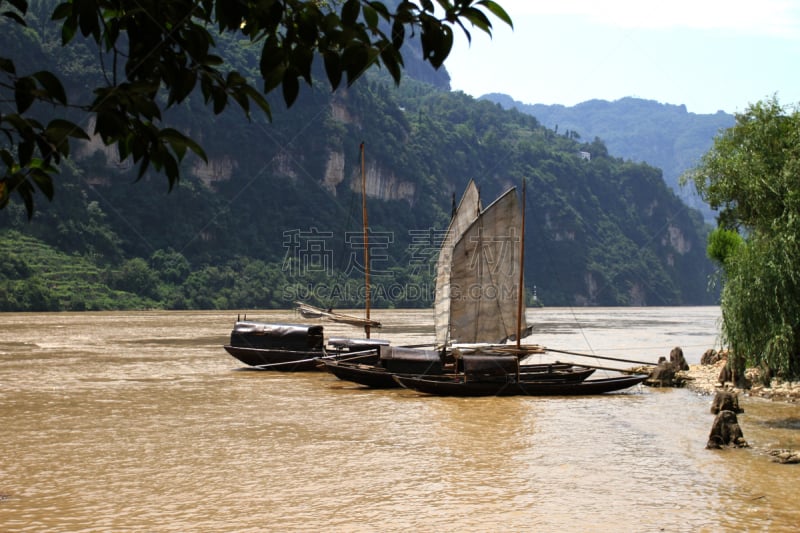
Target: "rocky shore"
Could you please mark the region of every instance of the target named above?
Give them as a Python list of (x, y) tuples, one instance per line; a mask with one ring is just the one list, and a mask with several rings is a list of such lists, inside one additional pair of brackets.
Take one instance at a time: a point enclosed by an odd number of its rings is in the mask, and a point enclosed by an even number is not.
[[(758, 397), (776, 401), (795, 403), (800, 402), (800, 382), (785, 381), (778, 378), (773, 378), (768, 386), (763, 385), (764, 381), (758, 369), (748, 369), (745, 373), (745, 381), (748, 386), (744, 389), (736, 387), (734, 383), (721, 380), (728, 375), (724, 372), (727, 362), (726, 358), (714, 357), (710, 362), (706, 356), (708, 351), (703, 358), (705, 364), (685, 365), (689, 370), (680, 370), (674, 373), (673, 386), (684, 386), (694, 391), (702, 394), (715, 395), (715, 404), (717, 399), (732, 394), (733, 397), (742, 396)], [(772, 449), (765, 452), (773, 462), (785, 464), (800, 464), (800, 450), (780, 449)], [(708, 447), (719, 447), (711, 446), (720, 415), (712, 428)], [(738, 430), (738, 426), (734, 413), (731, 427)], [(740, 432), (742, 446), (748, 446)], [(716, 412), (712, 405), (712, 413)]]
[(703, 394), (713, 394), (718, 391), (725, 390), (744, 396), (759, 397), (776, 401), (781, 401), (793, 403), (800, 402), (800, 381), (784, 381), (778, 378), (773, 378), (769, 387), (762, 384), (762, 380), (758, 369), (748, 369), (745, 374), (747, 383), (751, 385), (744, 389), (738, 388), (731, 382), (721, 382), (719, 378), (727, 362), (725, 358), (711, 364), (705, 364), (689, 365), (689, 370), (676, 372), (676, 379), (681, 380), (686, 387)]

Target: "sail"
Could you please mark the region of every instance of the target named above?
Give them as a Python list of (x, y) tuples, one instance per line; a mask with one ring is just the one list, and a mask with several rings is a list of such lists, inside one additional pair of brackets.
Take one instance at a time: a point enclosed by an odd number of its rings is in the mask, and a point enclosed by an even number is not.
[[(517, 317), (520, 276), (520, 256), (521, 218), (516, 189), (512, 188), (485, 209), (456, 242), (452, 252), (452, 266), (450, 274), (450, 337), (453, 342), (469, 343), (484, 342), (496, 342), (517, 334)], [(521, 330), (527, 329), (523, 312)]]
[(437, 344), (445, 344), (448, 339), (448, 333), (450, 322), (450, 281), (453, 252), (453, 248), (464, 232), (478, 218), (481, 208), (478, 188), (471, 179), (451, 219), (450, 224), (441, 245), (437, 262), (435, 298), (434, 305), (434, 317), (435, 339)]

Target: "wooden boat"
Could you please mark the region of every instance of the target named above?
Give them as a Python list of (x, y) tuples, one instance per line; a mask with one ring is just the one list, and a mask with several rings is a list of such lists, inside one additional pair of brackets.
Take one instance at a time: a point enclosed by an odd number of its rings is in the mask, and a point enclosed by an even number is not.
[(224, 345), (224, 350), (248, 366), (269, 368), (274, 370), (295, 371), (314, 370), (313, 358), (325, 355), (322, 326), (314, 326), (291, 324), (272, 324), (245, 320), (241, 321), (237, 320), (231, 333), (230, 344)]
[[(334, 374), (337, 378), (371, 388), (398, 388), (402, 386), (393, 376), (410, 377), (421, 377), (446, 375), (455, 376), (454, 374), (444, 374), (440, 372), (404, 373), (392, 372), (382, 366), (346, 360), (327, 359), (321, 361), (328, 372)], [(526, 365), (520, 365), (520, 374), (526, 379), (550, 380), (557, 379), (568, 381), (582, 381), (594, 373), (595, 369), (584, 367), (577, 367), (570, 363), (557, 363)]]
[[(517, 336), (519, 332), (517, 285), (521, 280), (514, 251), (515, 229), (519, 224), (515, 190), (511, 189), (484, 210), (480, 210), (480, 200), (475, 182), (470, 182), (452, 217), (437, 263), (437, 287), (434, 307), (436, 340), (439, 345), (446, 344), (451, 332), (466, 343), (450, 344), (445, 351), (381, 347), (379, 361), (375, 364), (327, 360), (319, 364), (339, 378), (374, 388), (399, 388), (392, 375), (426, 376), (458, 373), (462, 354), (507, 353), (512, 349), (519, 357), (542, 352), (536, 344), (519, 347), (481, 342), (487, 339), (494, 340)], [(580, 381), (593, 373), (594, 369), (574, 366), (569, 363), (546, 363), (538, 365), (525, 365), (519, 369), (527, 379)], [(469, 286), (491, 287), (492, 291), (481, 291), (468, 299), (460, 292)], [(471, 269), (453, 267), (454, 252), (458, 257), (471, 259)], [(481, 264), (490, 258), (497, 260), (496, 264)], [(500, 234), (496, 232), (498, 227), (503, 228)], [(469, 247), (465, 243), (465, 238), (469, 238)]]
[(516, 355), (464, 355), (462, 359), (463, 371), (456, 375), (432, 376), (408, 376), (396, 375), (392, 377), (402, 386), (423, 393), (444, 396), (466, 396), (559, 395), (583, 395), (600, 394), (625, 389), (642, 382), (648, 376), (638, 375), (594, 380), (568, 377), (555, 374), (543, 379), (535, 372), (524, 372)]
[(382, 345), (388, 345), (387, 341), (372, 339), (357, 339), (331, 338), (325, 347), (322, 325), (276, 324), (244, 320), (237, 320), (231, 333), (230, 343), (223, 346), (229, 354), (250, 367), (261, 370), (292, 371), (318, 371), (318, 358), (351, 358), (357, 356), (366, 361), (377, 361), (377, 348)]
[(379, 350), (379, 360), (374, 363), (344, 359), (344, 360), (320, 359), (320, 364), (329, 372), (334, 374), (337, 378), (373, 388), (396, 388), (400, 385), (391, 378), (394, 374), (409, 375), (442, 375), (445, 371), (440, 352), (435, 351), (401, 347), (381, 346)]
[(595, 395), (624, 390), (640, 383), (647, 379), (648, 375), (637, 375), (600, 379), (589, 379), (577, 382), (554, 379), (543, 380), (533, 379), (516, 379), (512, 373), (492, 379), (486, 378), (472, 381), (464, 375), (454, 376), (404, 376), (396, 375), (392, 378), (405, 388), (428, 394), (442, 396), (512, 396), (517, 395), (540, 396), (562, 396)]

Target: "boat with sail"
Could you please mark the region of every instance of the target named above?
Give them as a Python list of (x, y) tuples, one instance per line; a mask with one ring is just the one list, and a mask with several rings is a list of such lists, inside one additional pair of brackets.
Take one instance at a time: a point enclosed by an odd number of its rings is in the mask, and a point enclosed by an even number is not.
[[(504, 340), (514, 337), (516, 346), (502, 344), (465, 352), (463, 347), (452, 348), (458, 371), (455, 375), (439, 376), (393, 376), (394, 380), (403, 387), (430, 394), (454, 396), (519, 395), (579, 395), (598, 394), (625, 389), (644, 381), (647, 375), (631, 375), (602, 379), (576, 379), (559, 375), (544, 378), (524, 371), (519, 361), (534, 352), (543, 353), (547, 349), (537, 345), (521, 344), (521, 336), (527, 329), (524, 310), (524, 219), (525, 187), (523, 182), (523, 210), (518, 209), (516, 189), (509, 190), (491, 205), (467, 228), (454, 247), (451, 276), (450, 319), (449, 336), (460, 342), (463, 338), (473, 343), (478, 339), (497, 338), (503, 335)], [(518, 249), (518, 260), (512, 257)], [(463, 286), (454, 285), (454, 279)]]
[[(474, 181), (470, 181), (458, 205), (453, 212), (450, 224), (441, 245), (437, 262), (434, 310), (435, 350), (379, 348), (379, 362), (324, 360), (319, 363), (338, 378), (373, 388), (395, 388), (401, 386), (392, 376), (423, 376), (428, 375), (455, 376), (462, 371), (460, 354), (493, 352), (510, 348), (500, 341), (519, 337), (527, 328), (523, 320), (516, 317), (520, 311), (517, 293), (522, 281), (517, 263), (515, 241), (520, 239), (516, 189), (512, 188), (485, 209), (481, 209), (479, 192)], [(523, 365), (519, 368), (521, 379), (580, 381), (592, 374), (595, 369), (557, 362)], [(515, 352), (526, 356), (541, 350), (537, 345), (526, 345)], [(465, 266), (458, 264), (464, 256), (473, 259)], [(498, 233), (493, 228), (504, 226), (507, 233)], [(456, 344), (450, 342), (451, 336), (463, 342)]]

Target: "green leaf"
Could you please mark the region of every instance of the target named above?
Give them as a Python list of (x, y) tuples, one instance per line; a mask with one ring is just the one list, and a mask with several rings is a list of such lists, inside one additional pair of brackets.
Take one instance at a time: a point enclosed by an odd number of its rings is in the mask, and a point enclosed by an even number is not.
[(2, 13), (3, 16), (10, 19), (14, 21), (18, 24), (22, 26), (27, 26), (25, 20), (21, 17), (17, 13), (9, 11), (7, 11)]
[(28, 6), (28, 2), (25, 0), (7, 0), (9, 4), (10, 4), (22, 13), (23, 15), (27, 13)]
[(67, 99), (65, 91), (59, 79), (55, 75), (48, 71), (40, 71), (33, 74), (32, 75), (41, 85), (51, 99), (55, 100), (64, 105), (67, 105)]
[(287, 106), (287, 107), (291, 107), (296, 100), (299, 93), (299, 83), (297, 78), (290, 75), (283, 78), (282, 88), (284, 100)]
[(48, 171), (54, 171), (55, 169), (48, 165), (43, 165), (42, 162), (38, 162), (31, 170), (30, 177), (39, 189), (48, 199), (52, 201), (54, 194), (54, 188), (52, 178)]
[(467, 8), (462, 13), (462, 17), (469, 21), (476, 27), (491, 35), (491, 30), (492, 26), (490, 21), (482, 11), (472, 8)]
[(11, 74), (15, 74), (16, 72), (14, 64), (12, 60), (6, 58), (0, 57), (0, 71), (7, 72)]
[(384, 47), (381, 51), (381, 58), (383, 62), (396, 84), (399, 84), (402, 74), (402, 57), (395, 53), (394, 49), (390, 47)]
[(372, 29), (377, 29), (379, 22), (378, 12), (370, 4), (366, 4), (362, 6), (362, 10), (365, 22), (368, 27)]
[(351, 26), (355, 24), (357, 20), (360, 10), (360, 2), (357, 0), (347, 0), (342, 8), (341, 15), (342, 22), (344, 26)]
[(169, 128), (165, 128), (159, 132), (159, 137), (162, 141), (167, 142), (178, 157), (179, 161), (183, 159), (188, 148), (196, 154), (200, 156), (203, 160), (207, 162), (207, 157), (201, 146), (191, 139), (175, 129)]
[(475, 5), (480, 5), (486, 7), (491, 13), (502, 21), (506, 23), (513, 30), (513, 21), (505, 10), (499, 5), (495, 2), (491, 0), (481, 0)]
[(67, 44), (72, 41), (77, 31), (77, 19), (74, 17), (70, 17), (63, 23), (61, 32), (62, 42), (62, 46)]
[(99, 7), (94, 1), (90, 0), (75, 1), (79, 11), (78, 21), (81, 32), (84, 37), (92, 35), (95, 41), (99, 43), (100, 39), (100, 27), (97, 14)]
[(266, 114), (269, 120), (272, 120), (271, 110), (269, 105), (267, 101), (262, 94), (257, 91), (253, 86), (247, 85), (245, 90), (250, 99), (257, 104), (260, 109)]
[(34, 151), (35, 146), (35, 142), (33, 140), (21, 141), (17, 146), (18, 150), (18, 157), (19, 165), (23, 167), (28, 165), (32, 159)]
[(18, 113), (23, 113), (28, 110), (35, 100), (35, 95), (36, 85), (33, 79), (29, 77), (24, 77), (18, 79), (14, 85), (14, 92), (16, 105)]
[(326, 74), (331, 85), (334, 90), (338, 87), (341, 81), (342, 74), (342, 70), (339, 56), (335, 52), (325, 51), (323, 58)]

